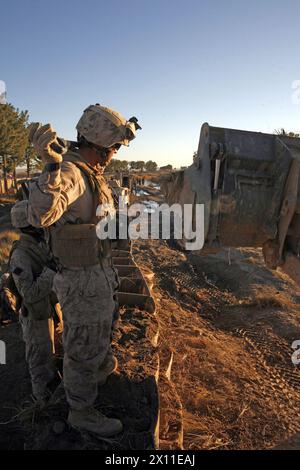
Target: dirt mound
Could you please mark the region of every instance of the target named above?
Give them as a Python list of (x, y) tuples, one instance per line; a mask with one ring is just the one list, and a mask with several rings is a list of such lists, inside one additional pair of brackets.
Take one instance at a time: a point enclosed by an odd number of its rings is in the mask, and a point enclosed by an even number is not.
[(228, 260), (228, 251), (207, 257), (187, 256), (181, 252), (171, 249), (165, 242), (152, 241), (135, 244), (135, 259), (155, 272), (155, 293), (161, 336), (174, 353), (172, 377), (183, 405), (184, 449), (267, 449), (291, 440), (297, 431), (300, 402), (298, 398), (300, 372), (291, 362), (291, 341), (300, 338), (299, 305), (299, 292), (294, 283), (280, 273), (269, 271), (263, 264), (260, 253), (256, 250), (237, 250)]

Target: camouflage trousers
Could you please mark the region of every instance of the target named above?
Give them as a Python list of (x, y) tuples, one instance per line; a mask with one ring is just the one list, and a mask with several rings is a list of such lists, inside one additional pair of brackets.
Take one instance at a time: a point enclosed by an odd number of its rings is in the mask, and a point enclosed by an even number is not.
[(63, 335), (64, 357), (63, 376), (65, 392), (70, 407), (74, 409), (82, 409), (93, 405), (97, 397), (98, 383), (103, 377), (103, 370), (108, 362), (112, 359), (111, 340), (111, 334), (116, 308), (116, 290), (118, 286), (118, 280), (116, 272), (111, 268), (103, 268), (99, 265), (81, 269), (68, 269), (64, 268), (54, 277), (54, 288), (59, 300), (63, 314), (64, 328)]
[(30, 316), (25, 317), (20, 314), (20, 322), (22, 329), (26, 352), (26, 360), (28, 365), (31, 378), (32, 388), (33, 395), (37, 398), (43, 398), (46, 392), (46, 385), (55, 377), (54, 356), (54, 326), (53, 319), (51, 318), (43, 320), (32, 320)]

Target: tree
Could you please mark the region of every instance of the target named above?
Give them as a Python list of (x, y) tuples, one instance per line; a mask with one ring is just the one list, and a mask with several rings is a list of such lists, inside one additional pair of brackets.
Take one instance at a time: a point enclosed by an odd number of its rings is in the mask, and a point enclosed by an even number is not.
[(131, 161), (132, 162), (129, 162), (130, 168), (131, 170), (135, 170), (139, 169), (137, 167), (137, 162), (135, 161)]
[(161, 170), (172, 170), (173, 168), (174, 167), (170, 164), (163, 166), (160, 167)]
[(145, 166), (145, 162), (143, 161), (137, 161), (136, 164), (136, 169), (142, 171), (144, 170)]
[(108, 165), (105, 170), (106, 173), (113, 173), (119, 171), (119, 172), (126, 171), (128, 170), (129, 162), (125, 160), (113, 159), (112, 159), (110, 163)]
[(26, 127), (28, 120), (28, 111), (21, 111), (21, 112), (10, 104), (0, 104), (0, 153), (3, 172), (5, 193), (8, 191), (7, 176), (8, 172), (12, 171), (15, 176), (16, 167), (24, 158), (25, 151), (28, 144), (28, 137)]
[(30, 173), (33, 170), (42, 170), (43, 168), (43, 163), (40, 157), (38, 156), (37, 155), (35, 150), (33, 146), (29, 144), (28, 145), (25, 151), (24, 162), (26, 165), (27, 176), (29, 179)]
[(147, 171), (156, 171), (158, 166), (156, 162), (150, 160), (145, 163), (146, 172)]
[(120, 171), (128, 171), (129, 165), (127, 160), (124, 160), (120, 161)]

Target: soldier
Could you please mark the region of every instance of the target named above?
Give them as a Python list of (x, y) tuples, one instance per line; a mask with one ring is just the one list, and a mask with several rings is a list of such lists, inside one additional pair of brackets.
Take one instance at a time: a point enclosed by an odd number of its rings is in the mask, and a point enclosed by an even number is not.
[(11, 211), (12, 225), (21, 231), (20, 239), (14, 243), (10, 257), (9, 268), (15, 284), (22, 299), (20, 321), (23, 332), (23, 337), (26, 344), (26, 360), (28, 364), (31, 378), (33, 397), (42, 405), (49, 398), (50, 392), (49, 385), (57, 375), (54, 363), (54, 325), (52, 316), (51, 297), (52, 285), (55, 271), (46, 266), (50, 263), (49, 253), (43, 240), (43, 231), (29, 225), (27, 217), (28, 201), (20, 201), (15, 204)]
[(111, 193), (103, 176), (103, 171), (121, 145), (129, 145), (139, 127), (136, 118), (126, 121), (119, 113), (97, 104), (87, 107), (77, 125), (78, 136), (76, 146), (72, 146), (62, 157), (65, 150), (59, 145), (60, 141), (50, 125), (43, 126), (36, 124), (32, 126), (29, 137), (44, 163), (44, 169), (37, 183), (31, 186), (29, 200), (29, 220), (35, 227), (49, 227), (51, 249), (59, 264), (59, 270), (54, 280), (55, 289), (62, 308), (64, 319), (63, 345), (65, 354), (63, 375), (66, 395), (70, 408), (68, 419), (70, 425), (105, 436), (113, 435), (122, 431), (122, 423), (117, 419), (108, 418), (94, 408), (98, 385), (104, 383), (107, 377), (116, 367), (116, 362), (111, 349), (111, 332), (116, 306), (117, 275), (112, 265), (110, 240), (98, 240), (96, 233), (96, 209), (98, 205), (113, 204)]

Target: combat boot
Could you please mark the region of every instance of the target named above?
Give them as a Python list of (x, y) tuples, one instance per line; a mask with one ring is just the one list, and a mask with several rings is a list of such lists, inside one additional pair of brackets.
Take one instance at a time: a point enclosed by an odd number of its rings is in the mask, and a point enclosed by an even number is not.
[(107, 417), (93, 407), (92, 407), (81, 410), (70, 409), (68, 419), (69, 424), (75, 428), (76, 428), (97, 434), (103, 437), (107, 437), (115, 435), (119, 433), (123, 430), (123, 426), (120, 420), (112, 418)]
[(97, 380), (98, 386), (103, 386), (106, 382), (107, 379), (109, 375), (116, 371), (118, 367), (118, 362), (115, 356), (110, 356), (108, 360), (100, 370), (99, 369)]

